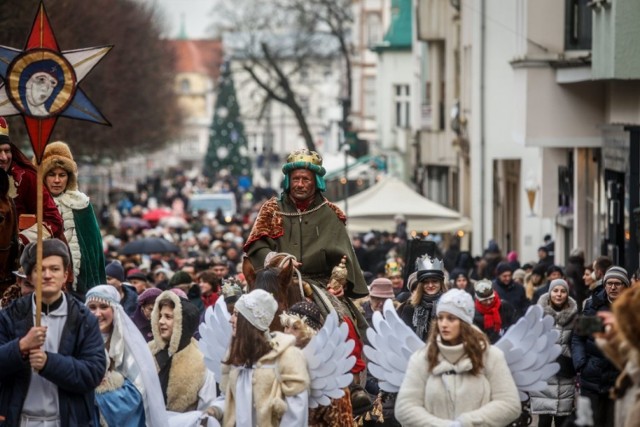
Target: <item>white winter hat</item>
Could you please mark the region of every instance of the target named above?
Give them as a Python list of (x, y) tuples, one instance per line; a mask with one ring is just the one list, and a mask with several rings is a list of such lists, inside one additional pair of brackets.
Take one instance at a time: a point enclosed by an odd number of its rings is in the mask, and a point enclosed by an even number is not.
[(235, 304), (235, 309), (256, 328), (261, 331), (268, 331), (270, 325), (278, 308), (278, 304), (271, 294), (261, 289), (256, 289), (247, 294), (242, 295)]
[(469, 293), (460, 289), (454, 288), (443, 294), (438, 301), (436, 311), (437, 316), (442, 312), (446, 312), (456, 316), (461, 320), (469, 324), (473, 324), (473, 319), (475, 312), (474, 303), (473, 299)]

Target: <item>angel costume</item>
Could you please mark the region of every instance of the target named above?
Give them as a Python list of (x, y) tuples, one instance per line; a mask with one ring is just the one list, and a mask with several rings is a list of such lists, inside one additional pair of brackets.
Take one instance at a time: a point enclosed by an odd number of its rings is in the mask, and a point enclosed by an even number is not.
[(302, 351), (295, 346), (295, 337), (277, 332), (271, 334), (272, 350), (264, 356), (251, 368), (222, 364), (222, 379), (220, 385), (225, 394), (224, 407), (218, 401), (215, 406), (219, 406), (225, 413), (223, 427), (244, 426), (302, 426), (308, 424), (308, 396), (309, 376)]
[(96, 399), (101, 427), (139, 426), (158, 427), (168, 426), (167, 419), (157, 374), (153, 368), (153, 359), (144, 339), (119, 303), (119, 295), (116, 289), (109, 285), (98, 285), (87, 292), (87, 304), (93, 301), (109, 304), (113, 311), (112, 333), (103, 335), (107, 349), (109, 368), (102, 383), (96, 390)]
[(228, 350), (232, 335), (230, 316), (223, 301), (219, 299), (214, 307), (209, 307), (205, 315), (205, 322), (200, 327), (201, 340), (200, 344), (207, 364), (216, 374), (220, 373), (222, 394), (213, 405), (215, 411), (224, 416), (223, 427), (244, 426), (308, 426), (309, 409), (332, 404), (330, 399), (338, 399), (344, 396), (344, 390), (352, 381), (351, 369), (355, 363), (355, 357), (350, 356), (355, 344), (348, 337), (348, 328), (346, 324), (339, 324), (337, 313), (331, 312), (322, 328), (302, 350), (296, 347), (296, 337), (278, 332), (271, 333), (268, 328), (276, 312), (278, 305), (272, 295), (262, 289), (256, 289), (248, 294), (242, 295), (235, 305), (235, 310), (268, 338), (272, 348), (251, 367), (230, 365), (221, 361), (229, 357)]

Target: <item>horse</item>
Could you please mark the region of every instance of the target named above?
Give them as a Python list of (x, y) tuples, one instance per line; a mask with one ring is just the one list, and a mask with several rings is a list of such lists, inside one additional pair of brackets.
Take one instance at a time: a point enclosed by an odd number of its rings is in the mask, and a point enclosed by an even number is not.
[(248, 257), (245, 256), (243, 260), (242, 269), (248, 284), (247, 288), (249, 292), (255, 289), (262, 289), (272, 294), (278, 303), (278, 309), (270, 326), (270, 330), (283, 332), (283, 328), (279, 319), (280, 314), (296, 303), (304, 300), (304, 293), (302, 285), (296, 279), (300, 278), (295, 276), (296, 270), (293, 262), (294, 258), (285, 254), (279, 254), (269, 258), (264, 268), (255, 270)]
[(18, 224), (16, 208), (12, 198), (8, 195), (10, 186), (8, 174), (4, 170), (0, 168), (0, 294), (1, 296), (8, 287), (16, 282), (16, 278), (12, 271), (19, 269), (19, 251)]

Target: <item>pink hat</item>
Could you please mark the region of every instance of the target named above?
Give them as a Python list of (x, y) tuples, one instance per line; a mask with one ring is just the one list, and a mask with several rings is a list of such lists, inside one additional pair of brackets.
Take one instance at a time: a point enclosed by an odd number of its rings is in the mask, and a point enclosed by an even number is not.
[(370, 295), (371, 296), (379, 298), (394, 298), (395, 296), (393, 289), (392, 284), (390, 280), (386, 278), (376, 278), (369, 287)]

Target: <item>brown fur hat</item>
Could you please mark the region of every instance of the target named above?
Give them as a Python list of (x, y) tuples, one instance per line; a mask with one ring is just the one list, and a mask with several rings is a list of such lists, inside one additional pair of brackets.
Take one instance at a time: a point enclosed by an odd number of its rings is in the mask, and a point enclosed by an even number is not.
[(621, 293), (620, 297), (616, 299), (613, 305), (613, 311), (615, 315), (618, 327), (625, 339), (634, 348), (640, 352), (640, 286), (634, 286)]
[(47, 144), (42, 159), (43, 176), (46, 176), (52, 170), (57, 167), (64, 169), (68, 174), (68, 180), (66, 190), (74, 191), (78, 189), (77, 182), (77, 176), (78, 172), (77, 165), (67, 144), (61, 141), (58, 141)]

